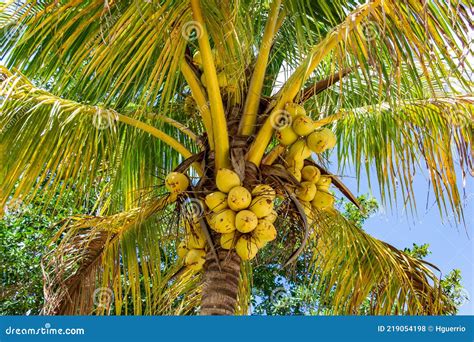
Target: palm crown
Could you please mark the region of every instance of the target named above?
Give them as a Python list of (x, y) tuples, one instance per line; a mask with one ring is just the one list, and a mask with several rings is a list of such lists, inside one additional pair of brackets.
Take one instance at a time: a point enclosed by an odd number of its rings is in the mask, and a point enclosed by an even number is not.
[[(188, 313), (200, 305), (203, 313), (247, 313), (253, 263), (235, 253), (233, 241), (227, 250), (219, 246), (220, 232), (215, 230), (203, 197), (216, 190), (217, 169), (233, 169), (249, 190), (262, 182), (276, 189), (276, 239), (273, 243), (288, 246), (287, 251), (258, 261), (290, 265), (297, 257), (309, 260), (308, 281), (329, 301), (334, 313), (357, 313), (363, 299), (372, 298), (372, 313), (445, 313), (453, 309), (439, 289), (438, 280), (429, 266), (366, 234), (342, 218), (334, 208), (305, 206), (300, 180), (288, 161), (288, 147), (282, 137), (291, 103), (303, 106), (314, 129), (331, 128), (337, 137), (337, 166), (354, 165), (358, 180), (363, 172), (377, 180), (383, 198), (392, 203), (400, 195), (408, 208), (416, 210), (412, 185), (413, 174), (426, 167), (441, 214), (453, 212), (458, 221), (464, 220), (455, 165), (458, 161), (463, 179), (472, 168), (472, 106), (468, 8), (463, 2), (374, 0), (361, 5), (358, 1), (295, 1), (291, 0), (222, 2), (210, 0), (170, 1), (96, 1), (10, 1), (3, 5), (0, 24), (4, 33), (1, 43), (5, 65), (1, 67), (0, 203), (2, 208), (14, 199), (30, 202), (40, 190), (48, 196), (75, 192), (78, 203), (94, 195), (96, 216), (74, 217), (64, 223), (55, 246), (45, 259), (46, 313), (83, 313), (98, 312), (165, 314)], [(203, 271), (183, 266), (183, 260), (166, 252), (193, 231), (203, 238), (207, 258)], [(301, 162), (329, 176), (337, 190), (357, 204), (353, 195), (338, 178), (328, 172), (328, 152), (318, 151), (316, 163), (305, 155)], [(171, 170), (186, 174), (192, 182), (177, 194), (167, 194), (162, 177)], [(114, 305), (97, 305), (93, 300), (96, 288), (113, 288)]]

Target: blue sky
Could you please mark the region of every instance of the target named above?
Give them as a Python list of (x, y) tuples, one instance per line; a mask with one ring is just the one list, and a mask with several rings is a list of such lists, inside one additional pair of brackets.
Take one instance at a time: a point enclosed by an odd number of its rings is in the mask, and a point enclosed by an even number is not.
[[(472, 177), (468, 176), (465, 191), (465, 197), (463, 201), (465, 208), (466, 225), (456, 225), (453, 220), (442, 219), (434, 202), (432, 192), (427, 205), (428, 180), (420, 170), (414, 179), (414, 189), (417, 206), (417, 217), (413, 218), (410, 213), (404, 212), (402, 201), (398, 201), (398, 208), (381, 207), (378, 213), (369, 218), (363, 228), (374, 237), (387, 242), (400, 249), (411, 247), (413, 243), (421, 244), (426, 243), (430, 245), (429, 249), (432, 253), (425, 259), (438, 266), (444, 275), (456, 268), (462, 270), (462, 283), (470, 298), (474, 295), (473, 254), (473, 233), (472, 229), (474, 225), (474, 186)], [(361, 180), (360, 188), (358, 190), (354, 171), (347, 168), (341, 178), (354, 194), (364, 194), (371, 193), (380, 203), (380, 197), (378, 188), (369, 189), (366, 177)], [(474, 314), (473, 300), (463, 303), (458, 314), (467, 315)], [(329, 168), (334, 172), (338, 164), (334, 162)], [(376, 184), (375, 174), (371, 184)]]

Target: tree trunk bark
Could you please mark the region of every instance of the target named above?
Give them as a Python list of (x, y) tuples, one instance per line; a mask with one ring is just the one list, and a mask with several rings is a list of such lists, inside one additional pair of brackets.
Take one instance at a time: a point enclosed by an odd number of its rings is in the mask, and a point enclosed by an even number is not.
[(225, 250), (221, 250), (217, 252), (220, 261), (221, 271), (216, 261), (212, 254), (208, 252), (206, 263), (204, 267), (202, 301), (200, 315), (234, 315), (236, 306), (239, 286), (240, 272), (240, 266), (241, 260), (234, 250), (230, 251)]

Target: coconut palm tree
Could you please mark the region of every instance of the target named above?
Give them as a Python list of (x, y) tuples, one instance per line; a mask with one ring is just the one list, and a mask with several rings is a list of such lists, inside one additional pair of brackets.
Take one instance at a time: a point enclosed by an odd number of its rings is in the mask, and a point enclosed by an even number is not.
[(0, 139), (0, 207), (30, 203), (41, 186), (43, 194), (60, 197), (73, 192), (78, 203), (91, 199), (96, 203), (92, 215), (72, 217), (64, 222), (43, 262), (46, 314), (190, 314), (248, 314), (253, 264), (272, 263), (290, 269), (296, 260), (306, 260), (308, 273), (306, 280), (335, 314), (358, 314), (361, 303), (370, 297), (373, 314), (435, 314), (452, 312), (453, 306), (440, 290), (436, 268), (372, 237), (343, 218), (334, 206), (334, 196), (345, 196), (357, 205), (356, 197), (331, 170), (343, 171), (346, 165), (354, 165), (356, 179), (365, 177), (378, 186), (383, 200), (393, 205), (401, 201), (408, 212), (416, 212), (415, 194), (412, 187), (414, 175), (425, 170), (441, 215), (463, 222), (459, 169), (463, 182), (472, 168), (472, 115), (470, 26), (468, 5), (461, 1), (376, 0), (365, 3), (350, 1), (245, 0), (224, 2), (215, 0), (151, 1), (23, 1), (1, 4), (2, 49)]

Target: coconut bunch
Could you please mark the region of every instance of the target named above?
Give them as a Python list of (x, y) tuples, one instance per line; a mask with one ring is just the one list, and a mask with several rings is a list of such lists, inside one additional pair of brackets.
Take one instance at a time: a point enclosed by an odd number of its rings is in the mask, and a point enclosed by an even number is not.
[(334, 196), (330, 193), (331, 180), (330, 176), (321, 175), (320, 169), (313, 165), (305, 165), (305, 160), (311, 160), (312, 153), (321, 153), (334, 147), (336, 143), (336, 137), (330, 129), (317, 127), (311, 118), (307, 114), (303, 107), (294, 103), (289, 103), (285, 106), (286, 112), (289, 117), (287, 122), (292, 123), (277, 131), (276, 136), (280, 143), (288, 148), (284, 156), (285, 166), (291, 175), (299, 182), (299, 186), (295, 190), (295, 194), (302, 204), (305, 209), (306, 215), (310, 222), (312, 209), (321, 210), (332, 208), (334, 204)]
[(207, 216), (207, 221), (211, 229), (218, 233), (221, 247), (228, 250), (234, 248), (242, 260), (250, 260), (255, 257), (259, 249), (263, 248), (268, 242), (276, 239), (277, 233), (273, 223), (276, 219), (276, 214), (274, 210), (275, 190), (268, 185), (262, 184), (249, 189), (243, 186), (239, 175), (230, 169), (218, 169), (216, 176), (216, 185), (219, 190), (208, 194), (205, 198), (205, 203), (210, 213)]
[[(217, 73), (217, 77), (220, 88), (225, 88), (228, 86), (228, 82), (226, 74), (223, 69), (224, 65), (222, 60), (216, 50), (212, 50), (213, 59), (216, 69)], [(201, 52), (197, 51), (193, 56), (193, 62), (202, 72), (202, 62), (203, 64)], [(204, 73), (202, 73), (201, 78), (201, 82), (204, 87), (207, 87), (207, 82), (206, 77)]]

